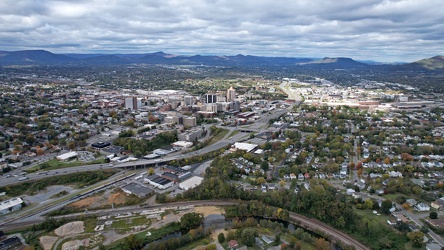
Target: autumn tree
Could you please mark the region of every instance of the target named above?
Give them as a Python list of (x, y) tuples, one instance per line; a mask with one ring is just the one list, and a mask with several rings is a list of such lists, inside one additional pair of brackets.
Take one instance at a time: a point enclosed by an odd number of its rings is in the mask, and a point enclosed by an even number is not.
[(407, 232), (407, 236), (412, 242), (414, 247), (421, 247), (423, 242), (424, 233), (420, 231), (413, 231), (408, 233)]
[(329, 250), (330, 248), (329, 242), (324, 239), (325, 238), (318, 238), (315, 242), (315, 248), (318, 250)]

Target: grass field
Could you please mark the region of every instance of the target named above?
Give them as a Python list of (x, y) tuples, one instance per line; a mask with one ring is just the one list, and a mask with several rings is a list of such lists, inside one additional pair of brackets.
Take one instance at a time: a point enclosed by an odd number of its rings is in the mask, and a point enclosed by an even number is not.
[(66, 162), (62, 162), (56, 159), (53, 159), (41, 164), (35, 166), (26, 170), (25, 171), (29, 173), (35, 172), (41, 170), (52, 170), (66, 168), (80, 166), (84, 165), (101, 164), (105, 163), (104, 159), (100, 158), (93, 161), (88, 162), (76, 161)]

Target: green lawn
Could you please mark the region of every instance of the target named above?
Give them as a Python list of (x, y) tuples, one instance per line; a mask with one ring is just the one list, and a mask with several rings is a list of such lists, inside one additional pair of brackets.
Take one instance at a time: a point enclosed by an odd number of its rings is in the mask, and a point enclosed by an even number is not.
[(105, 161), (102, 157), (93, 161), (88, 162), (76, 161), (66, 162), (62, 162), (56, 159), (53, 159), (35, 166), (26, 170), (27, 173), (35, 172), (41, 170), (52, 170), (66, 168), (80, 166), (85, 165), (100, 164), (105, 163)]
[(389, 226), (387, 222), (388, 219), (393, 219), (393, 217), (392, 216), (388, 216), (384, 214), (380, 213), (382, 215), (377, 215), (373, 213), (373, 210), (364, 209), (366, 210), (364, 210), (358, 209), (353, 210), (359, 215), (360, 215), (369, 219), (377, 222), (386, 227), (388, 227)]
[(239, 133), (239, 130), (234, 130), (230, 133), (229, 137), (231, 137)]
[(213, 137), (208, 145), (211, 145), (219, 141), (227, 135), (229, 131), (228, 129), (223, 129), (223, 130), (214, 137)]
[(120, 232), (125, 232), (129, 231), (135, 226), (147, 225), (148, 227), (151, 223), (151, 220), (146, 218), (145, 216), (137, 216), (139, 217), (124, 218), (116, 220), (114, 220), (111, 226), (111, 228), (118, 230)]
[(192, 242), (191, 243), (177, 249), (178, 250), (184, 250), (195, 249), (200, 246), (204, 246), (209, 245), (212, 241), (213, 240), (209, 237), (205, 237), (205, 238)]

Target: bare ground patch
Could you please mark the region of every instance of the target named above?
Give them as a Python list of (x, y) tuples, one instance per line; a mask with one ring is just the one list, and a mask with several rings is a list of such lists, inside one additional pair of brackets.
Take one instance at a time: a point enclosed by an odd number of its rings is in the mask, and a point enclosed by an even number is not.
[(200, 213), (202, 213), (204, 217), (205, 217), (212, 214), (224, 214), (224, 210), (219, 207), (213, 206), (203, 206), (199, 207), (194, 207), (194, 211)]
[(123, 204), (125, 203), (127, 198), (127, 194), (121, 190), (117, 189), (112, 191), (110, 190), (106, 190), (105, 192), (94, 195), (70, 204), (69, 206), (77, 208), (85, 209), (83, 208), (89, 209), (109, 207), (113, 204), (116, 205)]
[(83, 240), (74, 240), (66, 242), (62, 245), (62, 250), (75, 250), (79, 249), (82, 246), (89, 246), (89, 240), (87, 239)]
[(39, 240), (40, 244), (44, 250), (51, 250), (54, 244), (58, 239), (58, 237), (52, 236), (43, 236), (39, 238)]
[(84, 226), (84, 222), (82, 221), (74, 221), (61, 226), (53, 231), (59, 236), (74, 236), (78, 234), (83, 233), (85, 228)]

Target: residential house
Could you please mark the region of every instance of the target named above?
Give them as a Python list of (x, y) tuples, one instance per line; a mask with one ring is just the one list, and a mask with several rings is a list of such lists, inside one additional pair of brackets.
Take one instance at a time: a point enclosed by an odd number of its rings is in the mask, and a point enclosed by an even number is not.
[(410, 207), (415, 207), (413, 206), (417, 205), (417, 201), (414, 199), (407, 199), (406, 202)]
[(430, 207), (426, 204), (424, 203), (420, 203), (416, 205), (415, 208), (417, 211), (421, 212), (430, 211)]
[(440, 210), (444, 208), (444, 197), (441, 198), (436, 200), (432, 202), (431, 201), (431, 206), (432, 208)]

